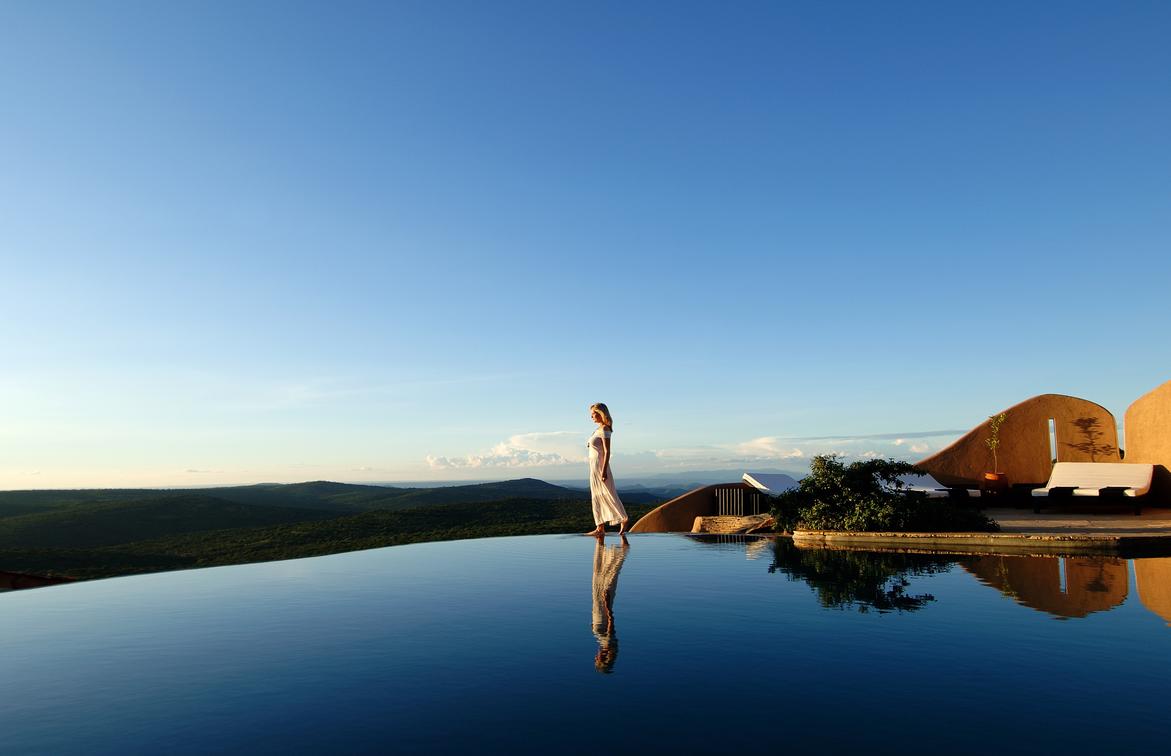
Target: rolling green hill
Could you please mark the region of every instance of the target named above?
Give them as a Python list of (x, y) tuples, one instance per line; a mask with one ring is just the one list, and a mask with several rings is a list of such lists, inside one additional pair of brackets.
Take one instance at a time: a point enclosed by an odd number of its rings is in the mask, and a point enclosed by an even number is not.
[(197, 494), (182, 493), (157, 495), (136, 500), (73, 506), (0, 519), (0, 550), (15, 548), (68, 548), (103, 546), (200, 531), (259, 527), (306, 520), (320, 520), (333, 517), (333, 513), (295, 508), (246, 505)]
[(86, 489), (82, 490), (34, 490), (0, 491), (0, 519), (28, 514), (61, 510), (80, 506), (131, 501), (165, 493), (146, 489)]
[(526, 478), (508, 481), (470, 485), (429, 488), (404, 489), (402, 494), (396, 498), (393, 509), (411, 509), (434, 504), (451, 504), (495, 501), (508, 498), (553, 499), (580, 499), (580, 493), (533, 478)]
[[(588, 494), (532, 479), (438, 488), (402, 489), (323, 482), (172, 491), (135, 490), (39, 492), (0, 492), (0, 571), (87, 578), (318, 555), (416, 542), (510, 535), (585, 532), (593, 527)], [(636, 520), (659, 502), (654, 498), (646, 504), (627, 500), (628, 513)]]
[[(101, 504), (133, 501), (176, 494), (200, 495), (244, 505), (319, 510), (340, 515), (376, 510), (412, 509), (427, 505), (492, 501), (507, 498), (564, 499), (588, 497), (588, 491), (567, 488), (531, 478), (467, 485), (418, 488), (404, 488), (319, 481), (290, 484), (264, 484), (196, 489), (174, 489), (166, 490), (130, 489), (0, 491), (0, 520), (40, 512), (49, 512)], [(661, 502), (663, 497), (638, 491), (624, 492), (623, 499), (638, 504)]]
[(264, 484), (204, 489), (199, 492), (227, 501), (256, 506), (285, 507), (296, 507), (345, 514), (392, 506), (391, 502), (414, 489), (318, 481), (290, 484)]

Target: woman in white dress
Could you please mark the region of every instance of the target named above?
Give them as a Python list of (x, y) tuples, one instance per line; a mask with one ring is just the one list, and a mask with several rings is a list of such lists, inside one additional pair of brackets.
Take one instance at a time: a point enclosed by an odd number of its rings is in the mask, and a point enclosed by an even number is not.
[(609, 464), (611, 452), (612, 417), (606, 405), (601, 402), (590, 406), (590, 418), (599, 426), (588, 439), (590, 482), (592, 510), (596, 528), (586, 535), (604, 537), (606, 524), (620, 524), (619, 534), (625, 534), (628, 516), (620, 499), (617, 494)]

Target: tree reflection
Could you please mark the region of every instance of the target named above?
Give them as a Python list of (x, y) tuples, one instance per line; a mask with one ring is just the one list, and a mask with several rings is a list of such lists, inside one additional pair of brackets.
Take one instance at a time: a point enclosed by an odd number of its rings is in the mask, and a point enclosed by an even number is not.
[(774, 560), (768, 571), (781, 573), (794, 581), (804, 581), (815, 591), (821, 604), (828, 608), (855, 608), (864, 614), (872, 609), (882, 612), (918, 610), (936, 599), (932, 594), (908, 594), (909, 577), (946, 572), (955, 564), (955, 560), (938, 556), (914, 554), (873, 552), (820, 548), (808, 549), (795, 547), (789, 539), (777, 538), (774, 547)]

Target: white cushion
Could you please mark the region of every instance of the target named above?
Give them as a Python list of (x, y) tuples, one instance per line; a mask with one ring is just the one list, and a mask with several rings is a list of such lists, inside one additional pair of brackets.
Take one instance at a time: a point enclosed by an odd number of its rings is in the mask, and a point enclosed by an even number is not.
[(1099, 496), (1102, 488), (1124, 488), (1123, 495), (1132, 497), (1142, 495), (1149, 491), (1153, 474), (1153, 464), (1060, 462), (1055, 464), (1049, 480), (1046, 486), (1032, 491), (1032, 496), (1047, 496), (1053, 488), (1073, 488), (1073, 496)]

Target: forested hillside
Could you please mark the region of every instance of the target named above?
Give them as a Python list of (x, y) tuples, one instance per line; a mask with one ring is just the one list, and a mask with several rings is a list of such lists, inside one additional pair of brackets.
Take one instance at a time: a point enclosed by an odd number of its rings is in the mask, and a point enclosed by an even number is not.
[[(585, 532), (593, 527), (588, 495), (533, 479), (440, 488), (399, 488), (319, 482), (174, 491), (129, 490), (0, 492), (0, 571), (85, 578), (310, 556), (415, 542), (527, 534)], [(632, 521), (659, 503), (658, 498), (636, 494), (626, 499)]]

